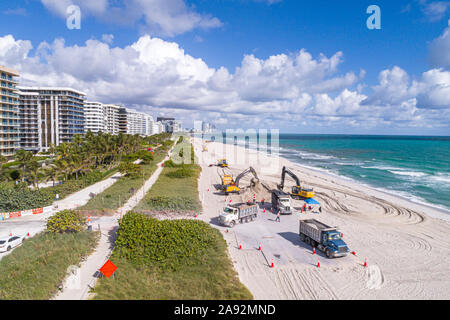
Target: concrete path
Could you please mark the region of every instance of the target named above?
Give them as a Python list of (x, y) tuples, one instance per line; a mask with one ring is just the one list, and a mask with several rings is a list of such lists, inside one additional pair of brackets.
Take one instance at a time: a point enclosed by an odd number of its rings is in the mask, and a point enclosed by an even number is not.
[(128, 211), (134, 208), (145, 195), (145, 194), (157, 180), (163, 169), (161, 166), (162, 163), (169, 159), (170, 153), (157, 165), (157, 169), (138, 191), (120, 208), (117, 211), (114, 216), (108, 217), (92, 218), (93, 230), (101, 230), (101, 237), (98, 245), (94, 252), (86, 260), (82, 262), (80, 267), (75, 267), (71, 268), (71, 273), (65, 280), (62, 290), (53, 298), (56, 300), (83, 300), (91, 298), (90, 289), (94, 288), (99, 275), (98, 271), (108, 259), (114, 247), (115, 238), (118, 227), (118, 219)]

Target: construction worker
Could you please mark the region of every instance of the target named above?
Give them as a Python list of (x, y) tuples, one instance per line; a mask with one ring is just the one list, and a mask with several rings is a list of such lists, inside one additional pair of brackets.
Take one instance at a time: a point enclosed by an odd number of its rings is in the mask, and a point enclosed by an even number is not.
[(262, 198), (261, 202), (264, 207), (264, 202), (265, 200), (266, 199)]
[(278, 211), (276, 220), (274, 220), (280, 222), (280, 211)]

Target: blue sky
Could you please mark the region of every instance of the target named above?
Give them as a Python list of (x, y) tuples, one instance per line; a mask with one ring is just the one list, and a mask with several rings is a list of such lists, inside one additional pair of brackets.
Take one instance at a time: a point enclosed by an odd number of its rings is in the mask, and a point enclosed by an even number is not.
[[(450, 1), (375, 1), (353, 0), (344, 1), (254, 0), (200, 0), (194, 1), (172, 0), (150, 0), (145, 5), (143, 0), (114, 1), (100, 0), (94, 5), (85, 0), (1, 1), (0, 18), (0, 48), (5, 48), (0, 55), (0, 62), (20, 69), (24, 84), (35, 84), (38, 70), (47, 70), (49, 75), (41, 80), (43, 85), (58, 83), (75, 86), (88, 93), (88, 98), (127, 105), (155, 114), (175, 114), (184, 120), (185, 126), (191, 126), (192, 119), (210, 120), (225, 128), (234, 127), (252, 113), (258, 127), (277, 127), (286, 132), (321, 133), (374, 133), (439, 134), (449, 135), (450, 102), (449, 64), (450, 36), (445, 35), (449, 25)], [(121, 96), (112, 82), (119, 81), (118, 74), (131, 71), (120, 68), (131, 61), (126, 48), (141, 40), (141, 62), (150, 67), (146, 74), (170, 69), (170, 77), (158, 80), (167, 85), (159, 90), (152, 80), (141, 80), (138, 85), (145, 86), (131, 95), (126, 92)], [(103, 62), (113, 58), (112, 74), (107, 72), (108, 66), (84, 61), (85, 69), (96, 72), (95, 81), (78, 69), (84, 66), (64, 67), (63, 54), (69, 62), (71, 53), (87, 57), (97, 51), (106, 55)], [(66, 29), (65, 9), (70, 3), (81, 6), (82, 17), (80, 30)], [(381, 30), (369, 30), (366, 26), (366, 7), (376, 3), (381, 9)], [(292, 69), (289, 64), (295, 62), (302, 49), (306, 52)], [(336, 55), (337, 67), (331, 61), (321, 61), (321, 54), (330, 60)], [(170, 94), (168, 89), (170, 78), (176, 84)], [(98, 41), (90, 46), (85, 43), (89, 39)], [(373, 117), (363, 116), (373, 109)], [(306, 63), (313, 69), (305, 73)], [(64, 39), (64, 43), (55, 43), (55, 39)], [(274, 62), (278, 71), (272, 75)], [(118, 54), (113, 48), (125, 50)], [(222, 66), (226, 69), (226, 74), (220, 71)], [(194, 102), (195, 94), (201, 97)], [(156, 64), (162, 59), (166, 64)], [(58, 72), (64, 75), (57, 79)]]

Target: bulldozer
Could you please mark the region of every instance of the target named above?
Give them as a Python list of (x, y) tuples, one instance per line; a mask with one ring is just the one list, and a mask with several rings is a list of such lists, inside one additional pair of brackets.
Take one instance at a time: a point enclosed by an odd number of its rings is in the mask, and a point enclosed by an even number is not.
[(224, 167), (228, 167), (228, 164), (226, 159), (222, 159), (218, 160), (217, 166), (224, 168)]
[(293, 198), (297, 198), (304, 199), (312, 198), (316, 195), (315, 194), (314, 190), (311, 188), (302, 187), (299, 178), (290, 170), (284, 166), (282, 170), (281, 181), (282, 182), (278, 185), (278, 189), (282, 191), (284, 187), (285, 177), (286, 174), (290, 175), (295, 181), (297, 186), (293, 186), (292, 189), (291, 195)]
[(225, 174), (221, 177), (222, 183), (221, 188), (227, 196), (230, 193), (237, 193), (239, 194), (241, 190), (239, 186), (239, 181), (246, 175), (250, 173), (255, 177), (251, 179), (251, 183), (253, 187), (254, 186), (259, 182), (259, 179), (253, 167), (249, 167), (238, 175), (234, 181), (233, 178), (231, 174)]

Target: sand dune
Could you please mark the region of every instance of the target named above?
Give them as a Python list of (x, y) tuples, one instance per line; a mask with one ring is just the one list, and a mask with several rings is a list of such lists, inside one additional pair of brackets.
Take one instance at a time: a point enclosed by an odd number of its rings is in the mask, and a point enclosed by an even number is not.
[[(347, 179), (329, 175), (299, 166), (284, 159), (263, 154), (237, 146), (218, 143), (208, 143), (208, 152), (202, 152), (202, 142), (196, 139), (194, 145), (203, 169), (199, 185), (200, 196), (204, 206), (202, 218), (222, 231), (229, 247), (229, 252), (241, 280), (249, 289), (256, 299), (450, 299), (450, 267), (448, 263), (450, 255), (450, 228), (449, 215), (433, 208), (414, 203), (393, 194), (388, 194), (356, 183)], [(281, 167), (285, 165), (292, 169), (302, 181), (313, 187), (316, 192), (316, 199), (322, 203), (323, 212), (319, 214), (302, 214), (298, 212), (290, 216), (283, 216), (280, 223), (275, 223), (273, 215), (260, 211), (257, 221), (237, 226), (227, 233), (225, 228), (217, 224), (217, 216), (225, 202), (248, 201), (255, 193), (258, 201), (264, 197), (268, 203), (271, 197), (268, 191), (259, 184), (254, 188), (248, 188), (240, 195), (225, 196), (214, 190), (213, 185), (219, 182), (217, 167), (207, 167), (224, 156), (230, 163), (230, 170), (235, 176), (250, 165), (255, 168), (261, 181), (269, 187), (275, 188), (280, 179)], [(328, 259), (322, 254), (313, 255), (310, 248), (298, 239), (298, 219), (312, 217), (331, 225), (339, 226), (349, 247), (358, 254), (336, 259)], [(242, 180), (242, 186), (249, 186), (249, 176)], [(294, 206), (300, 208), (303, 202), (295, 199)], [(293, 181), (287, 180), (286, 191), (293, 185)], [(257, 250), (258, 244), (262, 244), (264, 255)], [(368, 268), (362, 267), (366, 259)], [(276, 268), (268, 267), (272, 261)], [(316, 268), (319, 260), (322, 267)], [(243, 245), (243, 250), (239, 250), (239, 244)]]

